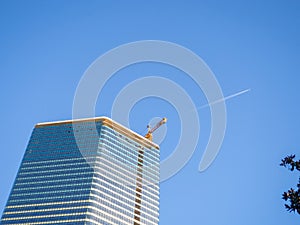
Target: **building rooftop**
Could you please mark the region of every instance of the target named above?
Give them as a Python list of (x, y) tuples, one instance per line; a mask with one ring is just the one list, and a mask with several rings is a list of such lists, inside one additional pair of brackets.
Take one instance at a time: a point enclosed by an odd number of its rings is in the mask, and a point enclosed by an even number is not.
[(143, 136), (129, 129), (117, 122), (112, 120), (113, 119), (106, 117), (102, 116), (100, 117), (86, 118), (70, 120), (47, 122), (37, 123), (35, 127), (37, 128), (47, 126), (52, 126), (64, 124), (71, 124), (85, 122), (94, 122), (101, 121), (104, 126), (107, 126), (113, 129), (127, 137), (132, 139), (144, 146), (147, 147), (152, 147), (158, 149), (159, 149), (159, 145), (158, 145), (151, 141), (147, 139)]

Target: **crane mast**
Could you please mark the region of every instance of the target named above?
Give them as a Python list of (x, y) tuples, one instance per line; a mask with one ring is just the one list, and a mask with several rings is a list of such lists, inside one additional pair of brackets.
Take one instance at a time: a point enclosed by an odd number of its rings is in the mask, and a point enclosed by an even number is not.
[(167, 122), (167, 118), (164, 117), (161, 121), (159, 121), (152, 129), (149, 124), (147, 127), (148, 129), (147, 135), (146, 133), (145, 137), (146, 138), (151, 141), (152, 141), (153, 137), (152, 133), (159, 128), (159, 127)]
[[(139, 151), (138, 149), (137, 168), (136, 187), (135, 206), (134, 215), (134, 219), (139, 222), (134, 222), (134, 225), (140, 225), (141, 223), (141, 209), (140, 211), (141, 205), (142, 194), (143, 178), (143, 169), (144, 155), (144, 151), (145, 150), (141, 149)], [(147, 125), (148, 130), (147, 134), (145, 136), (148, 140), (152, 141), (152, 133), (159, 128), (159, 127), (167, 122), (167, 118), (164, 118), (156, 124), (152, 129), (149, 124), (148, 127)]]

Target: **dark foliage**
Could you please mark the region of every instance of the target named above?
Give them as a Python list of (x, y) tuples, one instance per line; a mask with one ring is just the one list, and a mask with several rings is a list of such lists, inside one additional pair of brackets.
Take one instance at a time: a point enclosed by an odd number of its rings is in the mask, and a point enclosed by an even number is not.
[[(283, 193), (282, 197), (286, 202), (287, 200), (289, 204), (285, 204), (285, 208), (290, 212), (298, 212), (296, 213), (300, 214), (300, 178), (297, 185), (297, 190), (295, 190), (292, 188), (288, 190), (289, 191)], [(297, 170), (300, 171), (300, 160), (296, 161), (293, 159), (295, 159), (295, 155), (290, 155), (281, 160), (281, 162), (280, 166), (282, 166), (289, 169), (291, 171)]]

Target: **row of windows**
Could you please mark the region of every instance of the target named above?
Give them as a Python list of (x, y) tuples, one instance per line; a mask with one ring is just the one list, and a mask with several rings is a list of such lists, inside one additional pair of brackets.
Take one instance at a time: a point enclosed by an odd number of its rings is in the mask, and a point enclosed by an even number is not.
[(96, 157), (94, 156), (92, 157), (86, 157), (86, 161), (83, 157), (77, 158), (72, 158), (68, 159), (68, 158), (56, 160), (55, 159), (51, 160), (46, 160), (37, 162), (33, 162), (27, 163), (29, 162), (23, 162), (19, 173), (21, 174), (26, 173), (37, 172), (37, 173), (45, 171), (57, 170), (61, 169), (78, 168), (91, 168), (91, 164), (95, 162), (96, 161)]
[(79, 213), (67, 213), (63, 214), (45, 215), (27, 216), (22, 217), (18, 217), (8, 218), (4, 217), (3, 216), (2, 221), (6, 221), (17, 220), (18, 222), (22, 222), (20, 221), (21, 219), (23, 223), (31, 224), (33, 222), (47, 222), (61, 220), (67, 220), (80, 219), (84, 219), (86, 214), (86, 212), (83, 212)]
[(72, 201), (64, 202), (60, 201), (48, 203), (35, 204), (25, 205), (20, 205), (10, 206), (5, 209), (4, 214), (20, 213), (24, 212), (39, 211), (49, 211), (58, 210), (64, 208), (68, 208), (73, 209), (71, 208), (85, 207), (85, 208), (91, 204), (89, 201), (90, 200), (84, 200), (82, 201)]
[(38, 186), (39, 184), (43, 184), (40, 186), (44, 186), (50, 183), (53, 185), (58, 184), (62, 184), (62, 185), (70, 183), (85, 182), (86, 180), (91, 181), (92, 179), (92, 177), (82, 177), (78, 178), (69, 178), (57, 180), (48, 180), (42, 181), (36, 182), (38, 181), (28, 182), (21, 182), (15, 183), (15, 186), (24, 186), (31, 187), (33, 185)]
[(51, 190), (55, 189), (56, 190), (63, 190), (77, 187), (79, 188), (90, 187), (91, 183), (92, 182), (80, 182), (72, 183), (74, 184), (67, 182), (69, 183), (67, 183), (63, 185), (59, 184), (55, 185), (48, 185), (38, 186), (28, 187), (14, 188), (12, 193), (26, 193), (29, 191), (34, 190), (38, 190), (42, 191), (46, 189)]
[(88, 191), (91, 189), (89, 188), (79, 188), (77, 189), (68, 189), (60, 190), (54, 189), (47, 191), (30, 192), (18, 193), (19, 194), (14, 193), (10, 195), (13, 196), (26, 196), (37, 195), (35, 196), (42, 195), (50, 196), (57, 195), (59, 193), (74, 193), (79, 192), (84, 193), (84, 191)]
[(60, 207), (60, 205), (77, 205), (75, 204), (83, 205), (90, 201), (87, 200), (75, 200), (71, 201), (65, 201), (47, 202), (39, 203), (27, 204), (11, 205), (7, 205), (5, 209), (18, 209), (18, 210), (22, 209), (26, 209), (28, 206), (29, 208), (32, 207), (36, 208), (43, 207)]
[(52, 196), (44, 197), (38, 198), (40, 197), (34, 198), (29, 198), (23, 199), (25, 198), (19, 199), (11, 199), (9, 200), (10, 204), (14, 202), (15, 202), (18, 204), (22, 203), (20, 202), (24, 202), (28, 204), (31, 202), (33, 203), (37, 203), (44, 202), (52, 200), (56, 200), (58, 199), (62, 201), (69, 201), (83, 199), (81, 200), (88, 198), (89, 196), (89, 194), (85, 194), (87, 193), (83, 194), (72, 195), (56, 196)]
[(83, 196), (89, 194), (89, 190), (91, 189), (81, 190), (76, 190), (73, 189), (69, 190), (65, 190), (54, 193), (56, 192), (54, 191), (45, 192), (31, 193), (29, 191), (28, 195), (11, 195), (10, 198), (10, 202), (18, 201), (18, 202), (22, 201), (24, 202), (32, 200), (30, 199), (35, 199), (39, 198), (40, 199), (51, 199), (52, 197), (64, 199), (67, 195), (71, 197), (72, 196), (79, 195)]
[(38, 155), (45, 154), (51, 152), (64, 152), (72, 150), (78, 150), (78, 149), (86, 151), (96, 151), (98, 147), (98, 139), (97, 142), (93, 142), (77, 143), (74, 141), (70, 144), (63, 143), (54, 143), (50, 144), (44, 143), (37, 146), (29, 146), (26, 151), (26, 157), (28, 154), (32, 154), (34, 153)]
[[(59, 154), (51, 153), (38, 156), (32, 156), (24, 158), (24, 161), (39, 161), (43, 160), (56, 159), (61, 158), (59, 159), (65, 158), (69, 158), (82, 157), (81, 153), (78, 151), (73, 151), (66, 154)], [(95, 152), (88, 152), (84, 154), (87, 155), (95, 155)]]
[(90, 171), (90, 168), (89, 171), (80, 172), (72, 171), (72, 173), (60, 173), (47, 175), (43, 174), (37, 174), (40, 176), (18, 176), (17, 179), (17, 183), (18, 181), (29, 180), (40, 181), (44, 180), (48, 180), (50, 178), (51, 180), (55, 179), (59, 180), (60, 178), (58, 177), (64, 177), (73, 178), (77, 177), (81, 175), (92, 175), (93, 173), (93, 171)]
[[(45, 203), (48, 202), (54, 202), (57, 200), (51, 201), (50, 200), (52, 196), (55, 196), (58, 200), (56, 201), (59, 201), (59, 196), (62, 200), (63, 199), (67, 196), (87, 196), (88, 195), (90, 191), (90, 187), (82, 189), (81, 189), (59, 190), (61, 191), (54, 190), (50, 190), (37, 192), (31, 193), (32, 192), (25, 193), (15, 194), (11, 196), (9, 200), (8, 205), (12, 205), (16, 206), (15, 202), (20, 202), (17, 204), (33, 204), (32, 199), (42, 199), (47, 200), (48, 196), (49, 197), (49, 201), (45, 201)], [(83, 198), (80, 199), (86, 199), (85, 197)], [(75, 200), (79, 200), (77, 199), (72, 199)]]
[[(77, 145), (72, 147), (73, 146), (65, 146), (61, 147), (45, 145), (46, 146), (41, 146), (37, 149), (31, 149), (27, 151), (25, 158), (26, 159), (29, 157), (37, 157), (47, 155), (53, 155), (60, 156), (66, 153), (70, 155), (76, 153), (80, 155), (80, 153), (79, 149)], [(81, 149), (85, 151), (83, 152), (91, 152), (95, 154), (96, 153), (98, 149), (98, 145), (93, 148), (90, 146), (87, 148), (83, 148)]]
[[(41, 164), (43, 166), (55, 166), (60, 165), (61, 162), (63, 162), (63, 164), (67, 162), (72, 163), (83, 162), (84, 162), (95, 159), (93, 158), (95, 157), (84, 157), (86, 158), (80, 157), (72, 157), (74, 158), (69, 157), (71, 158), (59, 159), (47, 160), (41, 161), (43, 160), (32, 162), (22, 162), (22, 165), (21, 170), (27, 168), (35, 168), (30, 166), (32, 165), (36, 165), (34, 166)], [(24, 167), (28, 165), (31, 167)]]
[(40, 138), (36, 140), (32, 141), (29, 142), (28, 146), (31, 148), (37, 148), (41, 146), (46, 146), (44, 145), (50, 146), (57, 145), (55, 146), (59, 148), (62, 146), (68, 146), (73, 145), (78, 143), (83, 144), (94, 144), (98, 143), (99, 137), (100, 136), (90, 135), (85, 135), (79, 134), (75, 136), (77, 139), (76, 140), (74, 136), (69, 136), (65, 137), (59, 136), (58, 138), (54, 138), (51, 136), (46, 137), (44, 138)]
[(89, 220), (85, 218), (81, 219), (70, 219), (60, 220), (52, 221), (48, 221), (40, 222), (42, 221), (34, 222), (31, 221), (30, 224), (27, 222), (23, 220), (22, 222), (18, 221), (2, 221), (1, 224), (4, 225), (12, 224), (19, 225), (50, 225), (54, 224), (58, 225), (84, 225), (88, 224), (85, 222)]
[(84, 143), (85, 142), (93, 143), (97, 143), (97, 140), (99, 140), (99, 135), (92, 133), (88, 134), (80, 133), (81, 134), (76, 134), (76, 140), (75, 137), (73, 134), (68, 134), (50, 135), (46, 135), (42, 137), (33, 137), (29, 142), (29, 146), (35, 147), (41, 145), (45, 144), (50, 145), (58, 143), (63, 144), (69, 145), (70, 144), (75, 143), (75, 141)]
[(61, 215), (69, 213), (78, 214), (80, 214), (86, 212), (88, 207), (86, 205), (85, 207), (81, 207), (65, 208), (59, 208), (48, 210), (50, 209), (44, 210), (46, 209), (39, 210), (21, 211), (17, 211), (3, 214), (3, 218), (9, 219), (8, 218), (22, 217), (26, 217), (45, 216), (46, 217), (50, 215), (56, 215), (61, 214)]
[[(52, 174), (65, 172), (69, 171), (76, 172), (80, 171), (91, 170), (90, 166), (87, 166), (86, 163), (78, 163), (77, 165), (72, 164), (72, 166), (68, 165), (69, 166), (61, 166), (61, 168), (57, 168), (49, 167), (45, 170), (40, 170), (42, 169), (46, 169), (42, 167), (38, 167), (38, 170), (34, 170), (22, 172), (23, 171), (19, 172), (18, 176), (22, 176), (22, 175), (26, 176), (36, 174)], [(81, 164), (79, 167), (78, 164)]]

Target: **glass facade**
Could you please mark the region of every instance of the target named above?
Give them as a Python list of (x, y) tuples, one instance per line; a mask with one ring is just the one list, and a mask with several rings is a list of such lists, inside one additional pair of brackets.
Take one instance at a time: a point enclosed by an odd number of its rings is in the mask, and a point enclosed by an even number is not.
[(159, 214), (159, 153), (157, 145), (106, 117), (98, 117), (98, 118), (37, 124), (33, 131), (5, 209), (1, 219), (1, 224), (70, 224), (77, 225), (81, 224), (126, 225), (132, 224), (137, 225), (157, 225)]

